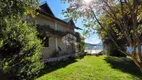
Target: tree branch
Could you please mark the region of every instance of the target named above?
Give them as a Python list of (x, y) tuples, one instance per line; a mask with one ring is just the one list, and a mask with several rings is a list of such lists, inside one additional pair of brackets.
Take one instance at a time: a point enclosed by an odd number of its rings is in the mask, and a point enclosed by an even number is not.
[[(119, 46), (112, 37), (111, 34), (108, 34), (109, 37), (114, 43), (119, 50), (121, 52), (128, 56), (132, 56), (126, 52), (122, 50), (121, 49)], [(106, 29), (104, 28), (102, 24), (98, 19), (96, 15), (92, 9), (91, 10), (93, 14), (95, 19), (102, 29), (107, 33), (108, 33)]]
[[(125, 36), (131, 47), (132, 47), (132, 41), (127, 28), (126, 25), (127, 25), (124, 20), (122, 21), (121, 21), (117, 18), (116, 14), (111, 8), (108, 3), (104, 0), (105, 3), (107, 7), (108, 7), (111, 13), (109, 13), (109, 14), (113, 13), (112, 14), (114, 17), (114, 19), (119, 26), (122, 31), (124, 29), (125, 30), (124, 33)], [(123, 13), (123, 15), (122, 20), (124, 17), (124, 13), (123, 8), (121, 12)], [(125, 22), (125, 26), (124, 24)], [(122, 3), (123, 2), (121, 2), (121, 3)], [(108, 11), (107, 10), (107, 12), (108, 12)], [(113, 17), (112, 16), (112, 18), (113, 18)], [(120, 1), (121, 1), (121, 0), (120, 0)]]

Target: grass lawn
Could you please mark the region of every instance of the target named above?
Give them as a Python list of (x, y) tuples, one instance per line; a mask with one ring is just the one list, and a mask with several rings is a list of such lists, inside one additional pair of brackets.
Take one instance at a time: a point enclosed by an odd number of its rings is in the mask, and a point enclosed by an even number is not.
[(112, 57), (102, 56), (98, 57), (94, 56), (85, 56), (84, 58), (75, 60), (73, 61), (64, 61), (56, 63), (57, 64), (52, 63), (52, 65), (51, 65), (44, 70), (43, 71), (37, 80), (142, 80), (142, 75), (140, 71), (130, 59), (122, 58)]

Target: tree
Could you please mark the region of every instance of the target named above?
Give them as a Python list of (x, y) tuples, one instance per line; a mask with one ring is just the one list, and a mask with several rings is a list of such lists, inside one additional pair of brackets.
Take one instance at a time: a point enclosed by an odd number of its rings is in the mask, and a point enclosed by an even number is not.
[[(65, 12), (64, 10), (64, 12), (66, 16), (71, 16), (75, 18), (73, 19), (83, 18), (84, 22), (88, 25), (94, 25), (94, 26), (88, 26), (90, 29), (90, 27), (94, 27), (95, 25), (98, 25), (100, 29), (103, 29), (112, 41), (122, 53), (130, 57), (131, 57), (134, 62), (140, 69), (142, 72), (142, 57), (141, 42), (142, 26), (141, 26), (142, 8), (142, 1), (140, 0), (89, 0), (91, 1), (86, 3), (86, 2), (82, 0), (61, 0), (64, 1), (68, 1), (70, 5)], [(116, 32), (119, 36), (118, 35), (117, 39), (125, 38), (127, 42), (127, 46), (131, 47), (133, 52), (129, 53), (127, 51), (123, 51), (122, 49), (117, 43), (114, 39), (111, 34), (108, 33), (106, 29), (109, 27), (114, 28)], [(118, 29), (114, 26), (110, 26), (108, 25), (112, 23), (113, 23), (119, 27), (119, 29)], [(103, 19), (107, 19), (104, 23), (104, 20)], [(137, 50), (136, 48), (138, 48), (138, 52)], [(107, 24), (106, 22), (107, 20)]]
[[(121, 57), (126, 57), (126, 55), (120, 52), (116, 46), (112, 41), (106, 33), (105, 35), (105, 31), (101, 29), (98, 29), (97, 32), (100, 37), (101, 35), (101, 38), (103, 42), (104, 48), (106, 52), (105, 51), (106, 55)], [(124, 50), (122, 51), (126, 51), (127, 49), (126, 50), (127, 44), (126, 46), (127, 43), (125, 38), (117, 39), (118, 36), (117, 33), (114, 31), (115, 30), (109, 27), (107, 29), (108, 34), (111, 34), (116, 43)]]
[(37, 32), (36, 27), (34, 23), (30, 23), (26, 21), (25, 20), (25, 16), (29, 15), (28, 14), (33, 15), (35, 10), (34, 9), (33, 7), (36, 7), (38, 4), (37, 0), (1, 0), (0, 3), (0, 71), (5, 74), (3, 75), (9, 78), (7, 79), (18, 80), (27, 79), (29, 80), (35, 77), (43, 66), (43, 65), (41, 62), (41, 48), (42, 50), (41, 42), (37, 37)]
[(85, 45), (85, 41), (84, 43), (85, 38), (81, 35), (79, 34), (81, 33), (76, 32), (75, 35), (77, 39), (76, 42), (76, 48), (77, 52), (84, 53)]

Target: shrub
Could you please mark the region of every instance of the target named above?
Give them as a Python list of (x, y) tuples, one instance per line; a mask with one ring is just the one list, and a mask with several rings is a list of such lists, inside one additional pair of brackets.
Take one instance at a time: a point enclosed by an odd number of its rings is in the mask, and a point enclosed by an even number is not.
[(42, 48), (40, 40), (37, 39), (37, 33), (36, 29), (32, 28), (34, 27), (34, 24), (28, 23), (26, 23), (26, 21), (17, 20), (16, 23), (14, 19), (13, 21), (12, 18), (7, 18), (7, 20), (5, 26), (0, 26), (0, 43), (1, 43), (0, 47), (0, 51), (1, 65), (1, 70), (11, 79), (30, 79), (34, 77), (40, 70), (43, 66), (44, 65), (40, 62), (41, 56), (41, 48)]
[[(37, 32), (35, 28), (36, 26), (32, 23), (27, 23), (25, 20), (25, 16), (27, 16), (27, 14), (31, 14), (33, 17), (35, 13), (34, 7), (36, 9), (37, 4), (38, 6), (38, 0), (1, 0), (0, 3), (0, 73), (3, 73), (6, 78), (7, 76), (8, 80), (21, 80), (23, 79), (30, 80), (34, 78), (37, 73), (38, 75), (38, 73), (43, 66), (43, 65), (40, 60), (41, 58), (41, 49), (42, 47), (40, 43), (42, 42), (37, 38)], [(35, 6), (32, 6), (33, 5)]]
[(79, 52), (75, 54), (74, 58), (80, 58), (78, 59), (82, 58), (88, 54), (85, 52)]
[[(120, 52), (114, 44), (110, 41), (111, 42), (109, 42), (106, 44), (105, 42), (104, 46), (105, 44), (106, 54), (110, 56), (122, 57), (126, 57), (126, 55)], [(126, 51), (125, 45), (124, 47), (122, 44), (121, 48), (125, 51)]]

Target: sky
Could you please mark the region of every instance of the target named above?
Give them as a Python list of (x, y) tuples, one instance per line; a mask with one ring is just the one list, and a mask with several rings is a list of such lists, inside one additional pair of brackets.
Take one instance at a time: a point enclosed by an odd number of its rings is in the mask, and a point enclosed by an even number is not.
[[(66, 3), (65, 4), (60, 1), (62, 0), (42, 0), (41, 3), (45, 2), (46, 1), (54, 14), (57, 18), (61, 19), (65, 19), (64, 15), (62, 14), (61, 14), (63, 9), (64, 11), (69, 5), (70, 4)], [(101, 40), (97, 34), (90, 34), (89, 37), (86, 37), (85, 42), (87, 43), (96, 44), (101, 43)], [(80, 18), (75, 24), (76, 26), (82, 29), (84, 28), (82, 23)], [(83, 30), (77, 30), (77, 33), (78, 31), (81, 35), (83, 32)]]

